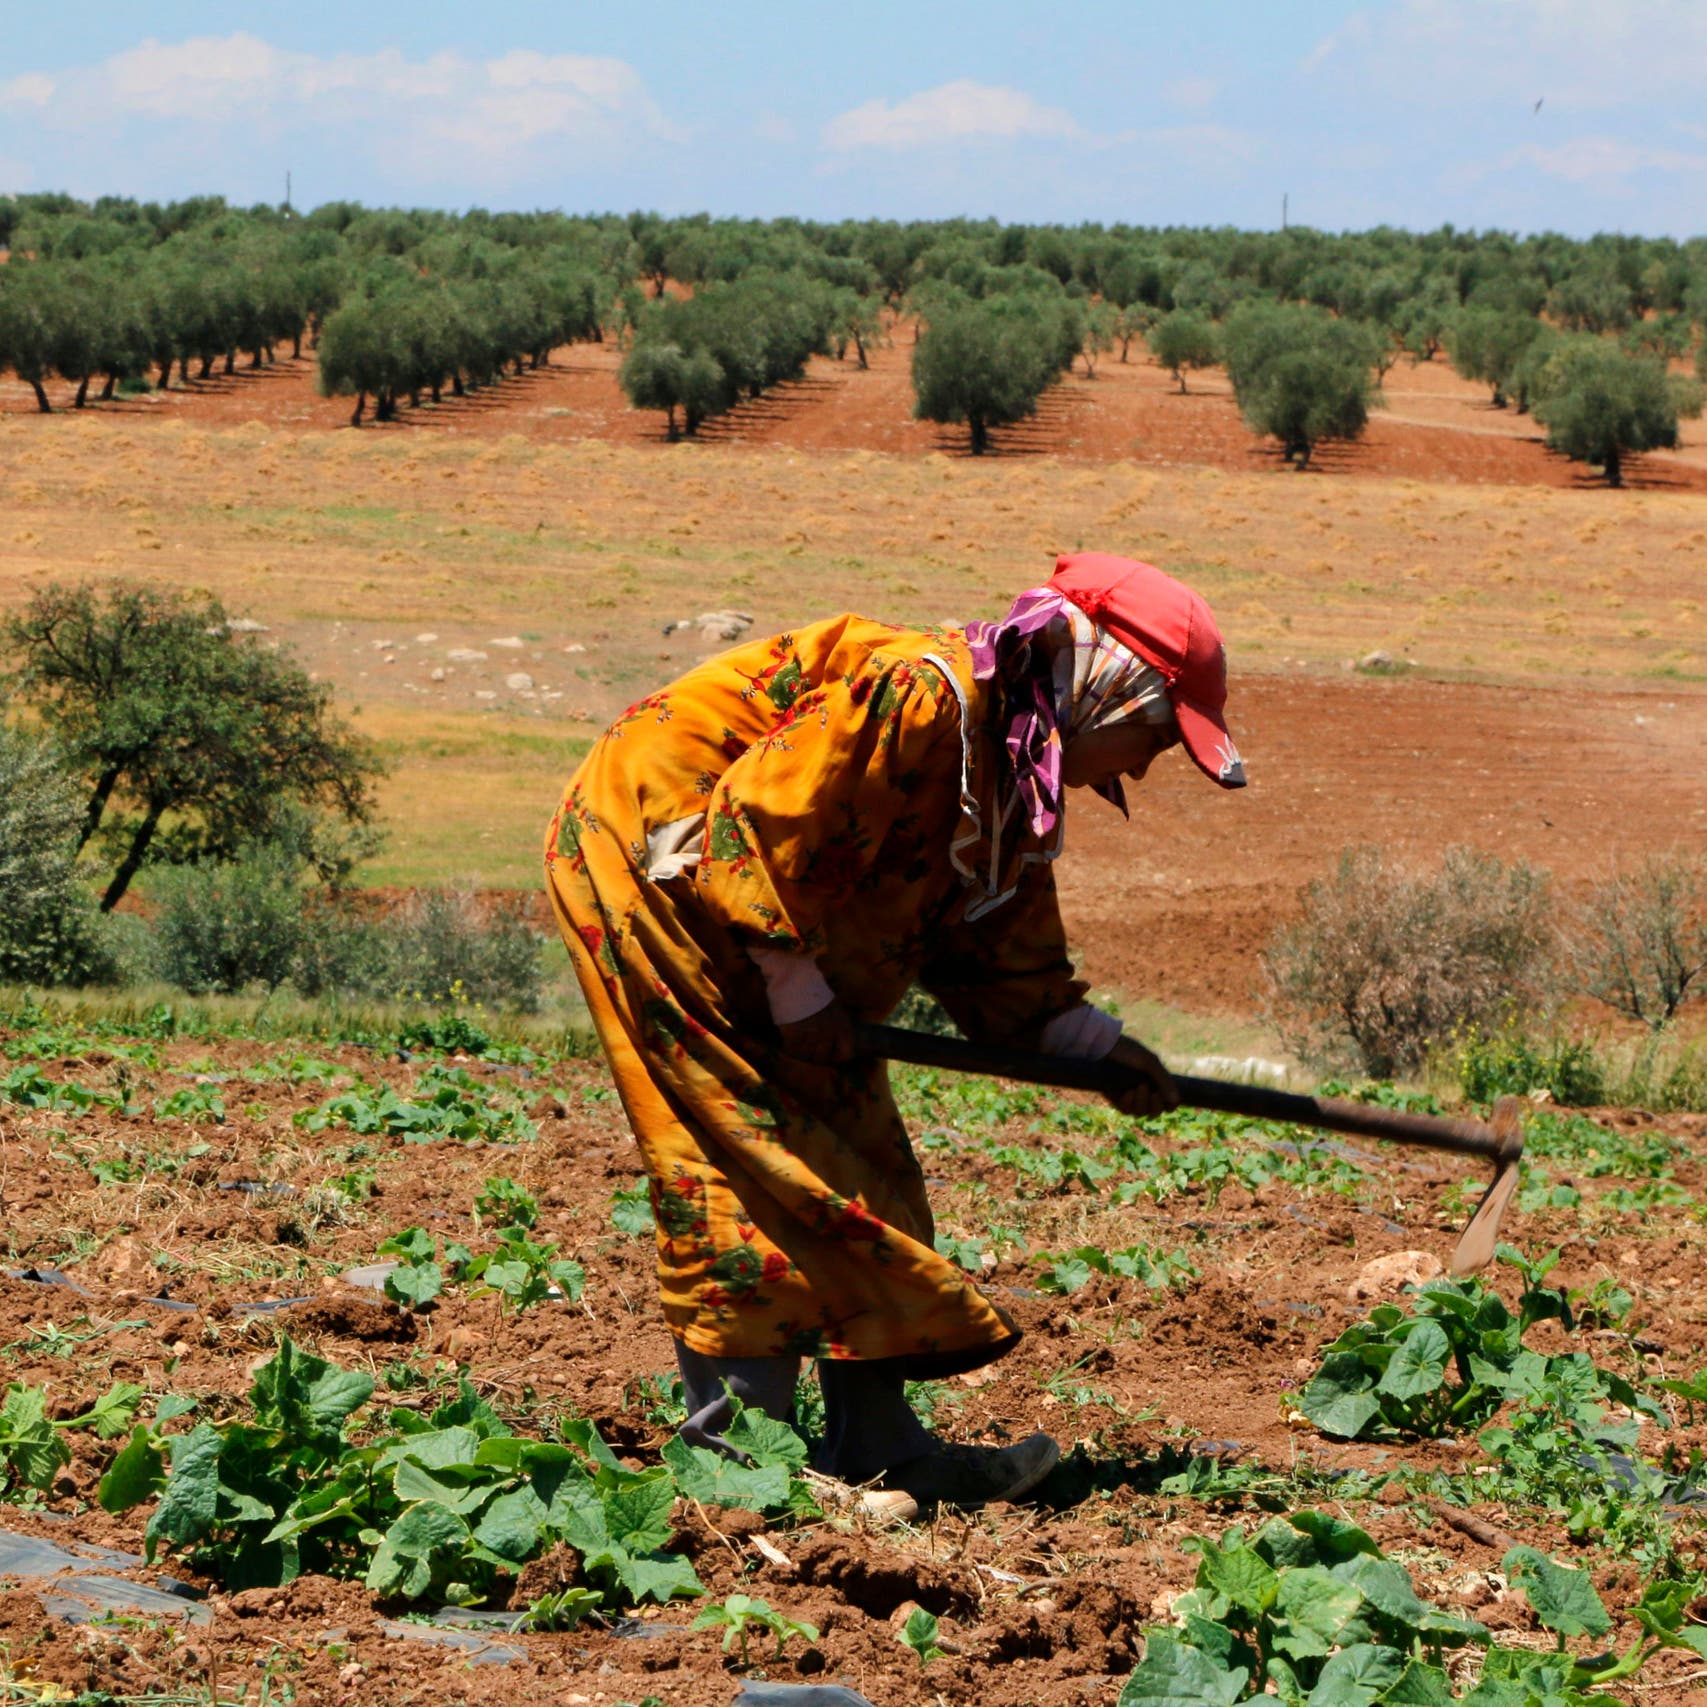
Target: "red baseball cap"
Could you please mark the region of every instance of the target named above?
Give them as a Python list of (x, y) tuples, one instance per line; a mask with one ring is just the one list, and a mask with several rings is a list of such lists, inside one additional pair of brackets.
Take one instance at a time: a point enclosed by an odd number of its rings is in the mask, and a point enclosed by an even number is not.
[(1227, 694), (1225, 646), (1209, 606), (1199, 594), (1150, 564), (1101, 553), (1061, 555), (1049, 585), (1162, 675), (1186, 749), (1205, 774), (1226, 789), (1246, 786), (1243, 764), (1223, 717)]

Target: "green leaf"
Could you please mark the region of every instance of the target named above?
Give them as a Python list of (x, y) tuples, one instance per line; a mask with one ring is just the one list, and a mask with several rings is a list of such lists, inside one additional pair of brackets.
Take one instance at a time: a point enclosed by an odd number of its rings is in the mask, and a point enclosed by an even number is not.
[(1201, 1556), (1196, 1579), (1198, 1585), (1207, 1587), (1253, 1618), (1259, 1617), (1273, 1604), (1280, 1581), (1278, 1574), (1260, 1555), (1241, 1541), (1234, 1545), (1218, 1545), (1203, 1538), (1193, 1538), (1184, 1544), (1199, 1551)]
[(731, 1447), (747, 1456), (757, 1466), (782, 1465), (793, 1471), (804, 1469), (808, 1455), (808, 1447), (803, 1438), (785, 1423), (755, 1409), (742, 1408), (725, 1430), (723, 1437)]
[(497, 1497), (487, 1508), (474, 1532), (475, 1541), (501, 1558), (517, 1565), (524, 1563), (533, 1553), (540, 1541), (545, 1513), (543, 1506), (531, 1489), (523, 1487)]
[(1275, 1622), (1273, 1649), (1297, 1661), (1327, 1655), (1339, 1642), (1342, 1630), (1364, 1603), (1360, 1589), (1338, 1579), (1321, 1567), (1301, 1566), (1282, 1571), (1272, 1614)]
[[(1380, 1548), (1367, 1531), (1354, 1523), (1314, 1509), (1306, 1508), (1291, 1514), (1288, 1521), (1294, 1529), (1309, 1538), (1313, 1551), (1310, 1559), (1297, 1561), (1303, 1563), (1337, 1564), (1361, 1555), (1380, 1558)], [(1266, 1526), (1263, 1535), (1267, 1536), (1272, 1526)]]
[(174, 1437), (171, 1443), (171, 1466), (161, 1498), (149, 1520), (145, 1533), (147, 1555), (151, 1562), (156, 1543), (163, 1540), (175, 1548), (192, 1544), (211, 1532), (216, 1519), (219, 1490), (219, 1460), (224, 1444), (221, 1432), (205, 1422), (186, 1435)]
[(1362, 1358), (1353, 1352), (1330, 1352), (1300, 1397), (1300, 1408), (1308, 1419), (1326, 1434), (1346, 1439), (1356, 1439), (1380, 1413), (1380, 1402), (1372, 1394), (1374, 1379)]
[(664, 1446), (661, 1455), (682, 1494), (701, 1503), (740, 1507), (761, 1512), (786, 1506), (789, 1494), (789, 1474), (785, 1465), (748, 1466), (740, 1464), (725, 1455), (688, 1444), (677, 1435)]
[(440, 1296), (444, 1288), (444, 1273), (436, 1261), (401, 1263), (386, 1276), (383, 1291), (388, 1298), (413, 1310), (417, 1310)]
[(1444, 1330), (1438, 1322), (1426, 1317), (1418, 1319), (1411, 1330), (1397, 1346), (1376, 1390), (1400, 1400), (1411, 1400), (1434, 1393), (1442, 1386), (1451, 1356), (1451, 1345)]
[(1308, 1699), (1309, 1707), (1368, 1707), (1399, 1682), (1406, 1668), (1405, 1657), (1394, 1649), (1366, 1642), (1340, 1649), (1328, 1658)]
[(1407, 1666), (1402, 1676), (1381, 1698), (1384, 1707), (1452, 1707), (1453, 1695), (1450, 1679), (1442, 1668), (1413, 1658)]
[(16, 1478), (26, 1486), (44, 1490), (50, 1486), (57, 1471), (70, 1460), (70, 1453), (59, 1433), (46, 1416), (46, 1391), (15, 1385), (8, 1389), (0, 1414), (0, 1461), (9, 1465)]
[(436, 1469), (425, 1467), (409, 1456), (397, 1463), (394, 1486), (397, 1498), (404, 1502), (434, 1502), (462, 1516), (470, 1516), (491, 1497), (501, 1478), (494, 1473), (471, 1466), (447, 1466)]
[(278, 1354), (257, 1372), (250, 1395), (258, 1426), (280, 1429), (288, 1438), (331, 1451), (340, 1443), (344, 1420), (373, 1394), (373, 1379), (363, 1372), (343, 1370), (303, 1351), (287, 1336), (281, 1340)]
[(1422, 1634), (1450, 1640), (1450, 1646), (1488, 1638), (1482, 1625), (1441, 1611), (1418, 1598), (1405, 1568), (1393, 1560), (1360, 1554), (1331, 1568), (1333, 1575), (1358, 1587), (1378, 1614), (1403, 1628), (1408, 1637)]
[(938, 1617), (921, 1607), (915, 1607), (899, 1634), (898, 1640), (914, 1652), (923, 1666), (933, 1659), (942, 1656), (945, 1652), (938, 1640), (940, 1627)]
[(659, 1553), (636, 1556), (620, 1548), (613, 1549), (615, 1575), (635, 1602), (648, 1597), (663, 1602), (675, 1596), (699, 1596), (706, 1592), (689, 1561), (680, 1555)]
[(378, 1246), (376, 1254), (381, 1257), (395, 1257), (405, 1264), (422, 1264), (433, 1258), (436, 1248), (435, 1239), (420, 1226), (411, 1226), (389, 1237)]
[(62, 1426), (92, 1428), (100, 1439), (107, 1440), (116, 1438), (130, 1428), (145, 1392), (141, 1385), (128, 1382), (115, 1382), (95, 1403), (87, 1413)]
[(117, 1454), (100, 1480), (97, 1495), (100, 1506), (111, 1514), (128, 1510), (155, 1494), (165, 1483), (165, 1470), (161, 1452), (149, 1430), (141, 1425), (132, 1430), (131, 1440)]
[(626, 1484), (600, 1496), (610, 1537), (631, 1552), (642, 1553), (661, 1548), (670, 1540), (673, 1533), (670, 1516), (676, 1495), (673, 1481), (668, 1471), (660, 1468), (631, 1477)]
[(379, 1596), (415, 1599), (425, 1594), (431, 1586), (434, 1562), (439, 1556), (454, 1549), (459, 1551), (469, 1538), (468, 1527), (461, 1517), (441, 1506), (426, 1502), (409, 1507), (387, 1530), (365, 1576), (366, 1586)]
[(1509, 1549), (1501, 1565), (1510, 1580), (1525, 1591), (1540, 1623), (1561, 1636), (1603, 1636), (1613, 1627), (1587, 1571), (1560, 1566), (1536, 1549), (1522, 1546)]
[(1144, 1658), (1132, 1672), (1117, 1698), (1117, 1707), (1232, 1707), (1242, 1697), (1249, 1673), (1242, 1668), (1225, 1670), (1207, 1655), (1159, 1631), (1147, 1635)]

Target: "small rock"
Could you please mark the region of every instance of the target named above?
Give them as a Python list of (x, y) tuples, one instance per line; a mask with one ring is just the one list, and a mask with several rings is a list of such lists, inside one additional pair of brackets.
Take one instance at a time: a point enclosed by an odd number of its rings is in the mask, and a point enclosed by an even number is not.
[(505, 675), (505, 687), (513, 691), (525, 691), (532, 690), (534, 686), (534, 679), (531, 674), (521, 671), (516, 671)]
[(1394, 661), (1390, 653), (1378, 649), (1367, 654), (1358, 661), (1358, 668), (1364, 670), (1391, 668)]
[(251, 618), (240, 617), (229, 619), (225, 625), (227, 631), (233, 633), (264, 633), (269, 631), (267, 625)]
[(525, 643), (520, 637), (511, 636), (491, 639), (488, 644), (492, 646), (509, 650), (521, 650)]
[(443, 682), (446, 678), (446, 670), (442, 667), (435, 667), (430, 673), (429, 679), (435, 682)]
[(577, 654), (586, 652), (587, 648), (584, 644), (574, 643), (564, 647), (563, 649), (566, 654)]
[(439, 638), (436, 633), (426, 632), (415, 635), (415, 644), (424, 645), (435, 643)]
[(905, 1626), (911, 1616), (922, 1609), (916, 1600), (909, 1599), (902, 1602), (891, 1614), (888, 1621), (892, 1629), (900, 1630)]
[(1352, 1280), (1346, 1296), (1353, 1302), (1392, 1297), (1405, 1285), (1419, 1285), (1442, 1274), (1442, 1263), (1437, 1256), (1427, 1251), (1412, 1250), (1387, 1253), (1368, 1262)]
[(487, 701), (495, 700), (496, 696), (496, 692), (492, 690), (475, 690), (474, 697), (480, 700)]
[(469, 648), (452, 648), (447, 655), (454, 662), (478, 662), (485, 661), (488, 655), (486, 652)]

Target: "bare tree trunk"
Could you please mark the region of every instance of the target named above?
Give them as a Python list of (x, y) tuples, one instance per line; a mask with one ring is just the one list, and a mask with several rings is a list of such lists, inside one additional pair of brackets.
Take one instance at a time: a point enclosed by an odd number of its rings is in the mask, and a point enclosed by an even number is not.
[(115, 766), (102, 773), (86, 810), (85, 822), (80, 832), (77, 847), (80, 853), (98, 829), (104, 815), (105, 809), (121, 773), (120, 768)]
[(223, 372), (227, 375), (235, 374), (236, 367), (236, 351), (234, 347), (225, 352)]
[(350, 419), (350, 425), (357, 428), (361, 427), (367, 399), (365, 390), (357, 393), (356, 403)]
[(164, 808), (151, 805), (147, 814), (137, 829), (131, 845), (102, 898), (99, 909), (109, 913), (126, 892), (143, 861), (154, 836)]
[(74, 408), (81, 409), (85, 406), (87, 394), (91, 376), (85, 373), (80, 380), (74, 400)]
[(118, 378), (116, 370), (108, 370), (103, 388), (100, 394), (100, 401), (109, 401), (114, 397)]
[(1617, 446), (1613, 446), (1608, 453), (1604, 466), (1604, 471), (1608, 486), (1612, 488), (1621, 488), (1623, 483), (1621, 460), (1621, 451)]
[(30, 381), (36, 397), (39, 412), (46, 413), (52, 413), (52, 407), (42, 383), (38, 378)]
[(973, 455), (982, 455), (986, 453), (989, 440), (987, 424), (981, 416), (974, 416), (969, 419), (971, 438), (971, 450)]
[(169, 387), (173, 362), (172, 357), (169, 356), (159, 363), (160, 373), (157, 389), (164, 390)]

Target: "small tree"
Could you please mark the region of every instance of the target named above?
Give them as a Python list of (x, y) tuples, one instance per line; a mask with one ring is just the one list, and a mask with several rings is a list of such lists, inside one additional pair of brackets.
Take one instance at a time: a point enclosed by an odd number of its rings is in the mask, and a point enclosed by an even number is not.
[(1628, 454), (1677, 446), (1679, 417), (1700, 415), (1704, 398), (1699, 383), (1669, 376), (1663, 360), (1629, 356), (1595, 338), (1569, 339), (1549, 364), (1533, 404), (1534, 417), (1547, 428), (1547, 444), (1574, 460), (1602, 467), (1609, 487), (1622, 486), (1623, 461)]
[(1307, 467), (1317, 444), (1325, 440), (1353, 439), (1361, 434), (1377, 395), (1371, 376), (1373, 353), (1365, 330), (1314, 310), (1281, 310), (1265, 323), (1267, 336), (1258, 341), (1253, 355), (1250, 338), (1228, 343), (1228, 363), (1244, 419), (1254, 431), (1280, 439), (1285, 458), (1301, 471)]
[(1095, 303), (1086, 308), (1083, 318), (1082, 351), (1087, 377), (1094, 378), (1097, 358), (1113, 348), (1119, 321), (1119, 312), (1107, 303)]
[(1463, 378), (1490, 384), (1494, 407), (1506, 407), (1506, 390), (1512, 371), (1530, 344), (1543, 329), (1540, 321), (1531, 315), (1496, 309), (1465, 308), (1448, 324), (1444, 339), (1454, 368)]
[(0, 276), (0, 368), (11, 368), (21, 381), (32, 386), (40, 413), (50, 413), (52, 408), (43, 383), (52, 370), (66, 305), (64, 292), (57, 287), (55, 271), (50, 265), (13, 261)]
[(692, 437), (704, 420), (726, 407), (727, 390), (723, 368), (707, 350), (685, 351), (675, 343), (640, 339), (629, 352), (619, 369), (619, 381), (632, 407), (662, 409), (666, 412), (667, 436), (672, 443), (678, 439), (677, 409), (681, 409), (686, 433)]
[(1632, 870), (1615, 874), (1592, 891), (1582, 910), (1572, 946), (1572, 959), (1582, 990), (1621, 1014), (1657, 1032), (1668, 1024), (1686, 1003), (1707, 993), (1707, 862), (1699, 855), (1676, 857), (1651, 856)]
[(1217, 362), (1219, 354), (1214, 325), (1206, 316), (1189, 309), (1180, 309), (1165, 315), (1152, 326), (1146, 336), (1147, 345), (1157, 363), (1172, 373), (1182, 394), (1187, 392), (1186, 370), (1212, 367)]
[(1039, 398), (1063, 366), (1057, 330), (1029, 314), (1030, 298), (957, 299), (934, 297), (930, 322), (913, 349), (912, 369), (916, 418), (968, 426), (973, 455), (987, 452), (990, 430), (1025, 419), (1035, 412)]
[(207, 593), (168, 593), (119, 583), (102, 591), (88, 585), (42, 589), (6, 627), (17, 666), (16, 681), (89, 790), (77, 846), (88, 846), (99, 834), (118, 859), (100, 906), (109, 911), (124, 894), (145, 860), (164, 851), (172, 860), (229, 858), (296, 812), (313, 814), (307, 856), (324, 877), (343, 876), (358, 850), (327, 827), (368, 825), (379, 764), (369, 745), (332, 714), (330, 687), (314, 681), (288, 654), (232, 629), (220, 602)]

